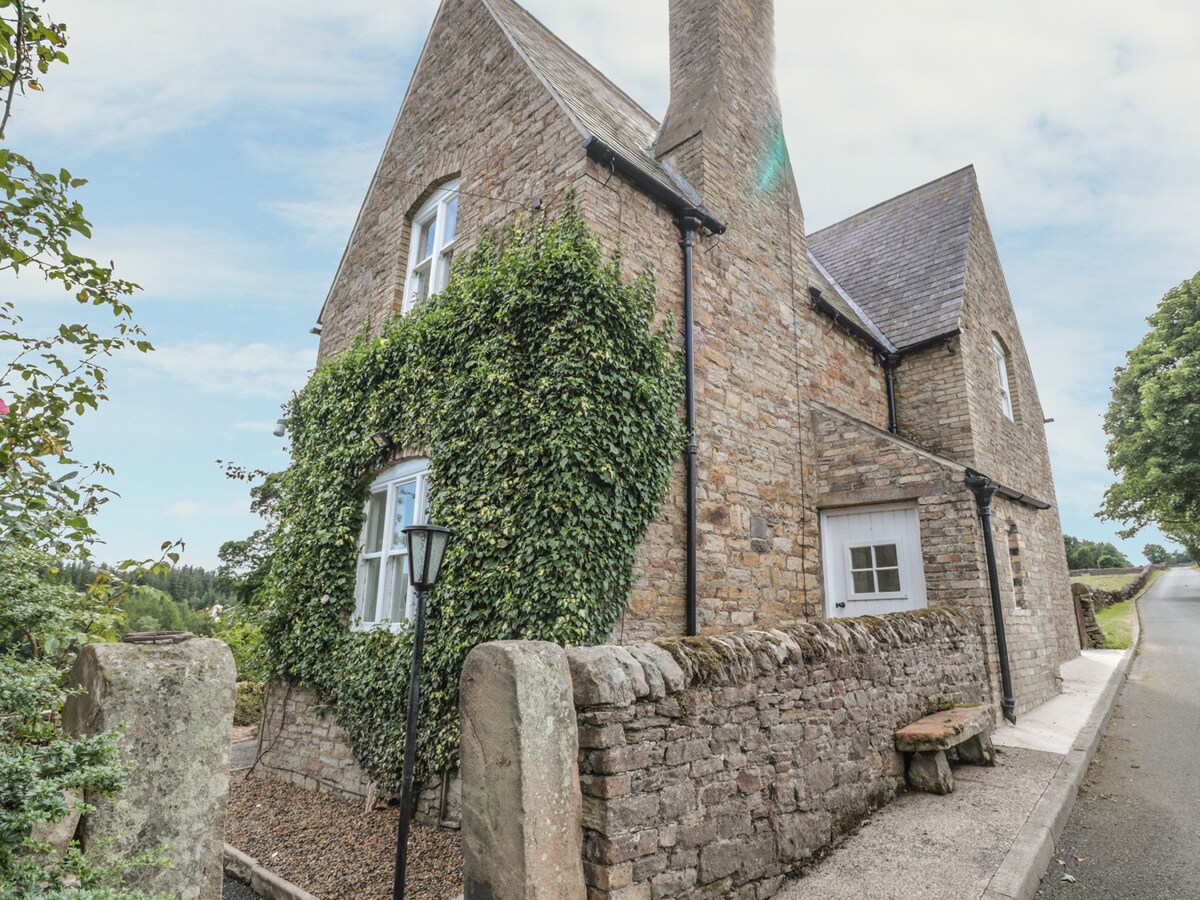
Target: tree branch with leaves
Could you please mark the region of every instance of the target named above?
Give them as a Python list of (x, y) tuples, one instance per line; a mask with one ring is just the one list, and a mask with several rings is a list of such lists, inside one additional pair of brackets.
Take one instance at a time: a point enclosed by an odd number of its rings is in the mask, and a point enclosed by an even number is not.
[(1149, 320), (1150, 330), (1128, 355), (1126, 365), (1116, 370), (1110, 405), (1104, 420), (1109, 466), (1119, 479), (1107, 490), (1099, 517), (1126, 523), (1119, 535), (1130, 538), (1146, 525), (1157, 524), (1165, 534), (1194, 551), (1200, 544), (1200, 272), (1167, 293)]

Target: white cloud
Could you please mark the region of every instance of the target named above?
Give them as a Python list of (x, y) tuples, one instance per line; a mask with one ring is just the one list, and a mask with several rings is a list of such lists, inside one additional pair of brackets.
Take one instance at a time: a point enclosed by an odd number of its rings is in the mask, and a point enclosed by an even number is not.
[[(134, 299), (134, 304), (139, 297), (157, 300), (202, 300), (217, 303), (253, 298), (256, 302), (290, 300), (311, 290), (300, 273), (276, 270), (265, 251), (232, 234), (173, 223), (108, 226), (98, 231), (92, 240), (79, 240), (71, 249), (105, 264), (115, 260), (114, 275), (134, 282), (143, 289)], [(65, 293), (59, 283), (46, 281), (37, 270), (26, 269), (7, 290), (24, 302), (72, 304), (71, 294)]]
[(285, 398), (304, 384), (315, 361), (315, 349), (296, 350), (262, 342), (242, 344), (206, 342), (159, 344), (155, 352), (135, 361), (137, 365), (153, 370), (208, 394), (277, 399)]
[(334, 105), (342, 98), (392, 89), (377, 79), (380, 63), (418, 48), (435, 5), (434, 0), (402, 0), (384, 4), (369, 0), (343, 0), (335, 9), (314, 0), (252, 0), (239, 4), (235, 14), (222, 14), (206, 4), (159, 2), (155, 0), (58, 0), (51, 12), (69, 24), (71, 65), (54, 71), (46, 80), (48, 92), (21, 110), (24, 128), (43, 135), (71, 136), (85, 132), (93, 143), (127, 142), (190, 127), (258, 105), (306, 108)]
[(232, 514), (241, 514), (249, 512), (249, 501), (241, 499), (223, 503), (218, 503), (188, 499), (171, 502), (166, 509), (166, 514), (173, 519), (190, 520), (213, 517), (223, 517)]

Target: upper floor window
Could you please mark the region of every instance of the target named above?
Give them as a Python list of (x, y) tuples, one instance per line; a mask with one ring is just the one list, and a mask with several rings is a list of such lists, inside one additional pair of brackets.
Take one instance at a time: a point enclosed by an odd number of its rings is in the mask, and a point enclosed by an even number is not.
[(1014, 410), (1010, 386), (1007, 362), (1007, 352), (999, 337), (993, 334), (993, 350), (998, 376), (1001, 395), (1001, 404), (1003, 412), (1007, 418), (1014, 421)]
[(396, 625), (411, 616), (415, 604), (407, 566), (407, 545), (402, 529), (410, 525), (427, 523), (429, 518), (429, 460), (421, 458), (408, 460), (386, 469), (373, 482), (365, 510), (356, 586), (356, 612), (358, 626), (366, 628), (387, 623)]
[(412, 219), (411, 235), (404, 304), (404, 312), (445, 288), (448, 279), (456, 235), (459, 181), (454, 181), (440, 187), (417, 212)]

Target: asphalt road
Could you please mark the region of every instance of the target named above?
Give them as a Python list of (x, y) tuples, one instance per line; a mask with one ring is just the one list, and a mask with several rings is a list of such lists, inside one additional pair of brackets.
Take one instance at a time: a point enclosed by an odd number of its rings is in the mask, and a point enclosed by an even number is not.
[(1102, 898), (1138, 900), (1200, 898), (1200, 570), (1179, 568), (1167, 571), (1140, 600), (1142, 632), (1138, 655), (1077, 800), (1076, 805), (1037, 895), (1044, 898)]

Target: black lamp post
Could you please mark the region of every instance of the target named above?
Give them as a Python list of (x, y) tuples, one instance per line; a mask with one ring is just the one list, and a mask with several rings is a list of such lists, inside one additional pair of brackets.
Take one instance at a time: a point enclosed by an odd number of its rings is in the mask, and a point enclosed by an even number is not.
[(448, 528), (432, 525), (415, 525), (403, 528), (407, 543), (410, 578), (416, 597), (416, 605), (405, 740), (405, 749), (402, 772), (401, 810), (398, 831), (393, 893), (393, 900), (403, 900), (405, 893), (405, 883), (408, 837), (414, 810), (413, 791), (417, 727), (424, 634), (426, 596), (436, 582), (451, 532)]

